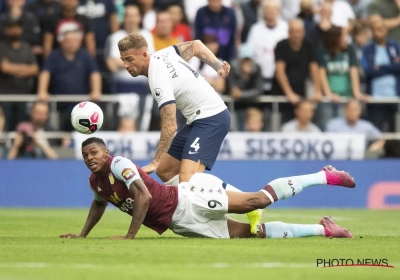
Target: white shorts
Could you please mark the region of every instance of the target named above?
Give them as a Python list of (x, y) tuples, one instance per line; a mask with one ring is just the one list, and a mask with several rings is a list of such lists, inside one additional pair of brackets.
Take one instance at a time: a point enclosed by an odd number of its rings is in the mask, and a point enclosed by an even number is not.
[(223, 181), (213, 175), (201, 173), (197, 173), (192, 176), (188, 183), (180, 183), (178, 186), (178, 204), (172, 218), (170, 229), (175, 233), (187, 237), (230, 238), (227, 222), (228, 204), (228, 198), (223, 187)]

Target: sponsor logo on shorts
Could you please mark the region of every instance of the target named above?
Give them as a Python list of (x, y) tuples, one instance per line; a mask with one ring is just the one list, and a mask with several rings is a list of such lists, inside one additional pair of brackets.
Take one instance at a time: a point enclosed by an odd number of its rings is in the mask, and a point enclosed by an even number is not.
[(127, 168), (123, 169), (123, 170), (121, 174), (124, 179), (128, 181), (129, 180), (131, 179), (136, 175), (134, 171), (130, 168)]
[(189, 151), (189, 154), (198, 154), (198, 152)]
[(212, 200), (208, 201), (208, 207), (212, 209), (216, 207), (218, 204), (221, 208), (222, 207), (222, 203), (216, 200)]

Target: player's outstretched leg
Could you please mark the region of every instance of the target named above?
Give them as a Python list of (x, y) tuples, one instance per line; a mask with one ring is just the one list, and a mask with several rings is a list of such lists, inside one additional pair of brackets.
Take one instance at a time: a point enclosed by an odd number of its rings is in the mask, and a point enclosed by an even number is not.
[(258, 232), (257, 235), (249, 234), (250, 225), (228, 218), (228, 228), (231, 239), (232, 238), (296, 238), (316, 236), (322, 236), (336, 238), (354, 238), (347, 229), (339, 227), (333, 220), (331, 217), (327, 216), (322, 218), (319, 224), (292, 224), (279, 221), (269, 222), (262, 225), (262, 231)]
[(234, 213), (243, 214), (258, 209), (264, 208), (277, 201), (280, 199), (287, 199), (299, 193), (304, 189), (311, 186), (328, 184), (332, 186), (341, 186), (354, 189), (355, 185), (354, 179), (347, 173), (343, 171), (338, 171), (331, 166), (326, 166), (319, 172), (313, 174), (281, 178), (274, 180), (267, 184), (260, 192), (250, 193), (240, 193), (227, 191), (229, 205), (228, 208), (229, 213)]
[(347, 172), (343, 171), (337, 171), (334, 167), (330, 166), (326, 166), (319, 172), (313, 174), (289, 177), (285, 178), (281, 178), (274, 180), (266, 185), (261, 191), (265, 193), (272, 203), (280, 199), (286, 199), (291, 197), (299, 193), (304, 189), (311, 186), (319, 185), (323, 185), (327, 184), (331, 186), (341, 186), (349, 188), (355, 188), (355, 181)]

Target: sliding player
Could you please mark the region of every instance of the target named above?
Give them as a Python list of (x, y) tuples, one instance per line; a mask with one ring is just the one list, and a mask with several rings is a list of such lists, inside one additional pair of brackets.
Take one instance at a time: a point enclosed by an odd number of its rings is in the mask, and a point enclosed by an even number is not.
[(90, 186), (95, 196), (86, 222), (81, 234), (62, 234), (61, 238), (86, 237), (101, 218), (109, 201), (122, 211), (132, 216), (132, 220), (127, 234), (113, 239), (130, 239), (134, 238), (142, 224), (161, 234), (169, 228), (175, 233), (187, 237), (238, 238), (267, 237), (272, 238), (287, 237), (287, 238), (319, 235), (337, 237), (351, 238), (352, 236), (346, 229), (340, 228), (330, 217), (324, 217), (319, 224), (310, 225), (288, 224), (280, 222), (265, 223), (256, 235), (250, 232), (250, 225), (227, 217), (228, 213), (244, 214), (257, 209), (262, 209), (281, 199), (286, 199), (298, 194), (305, 188), (316, 185), (341, 185), (348, 188), (354, 188), (355, 184), (353, 178), (349, 174), (327, 166), (320, 172), (313, 174), (275, 179), (258, 192), (251, 193), (226, 191), (227, 184), (212, 175), (201, 173), (194, 174), (189, 181), (178, 186), (165, 187), (154, 180), (128, 159), (120, 156), (110, 156), (103, 139), (92, 137), (82, 142), (82, 154), (86, 165), (91, 171)]

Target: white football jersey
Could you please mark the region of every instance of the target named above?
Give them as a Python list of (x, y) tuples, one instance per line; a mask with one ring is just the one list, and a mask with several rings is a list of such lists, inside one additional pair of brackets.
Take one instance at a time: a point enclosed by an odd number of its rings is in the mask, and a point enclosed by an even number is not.
[(213, 116), (223, 111), (227, 108), (225, 104), (218, 94), (204, 78), (200, 75), (184, 60), (177, 54), (178, 50), (174, 45), (156, 52), (155, 54), (151, 55), (149, 67), (148, 78), (151, 92), (158, 104), (159, 109), (168, 104), (175, 103), (177, 107), (187, 119), (187, 124), (191, 124), (195, 120)]

